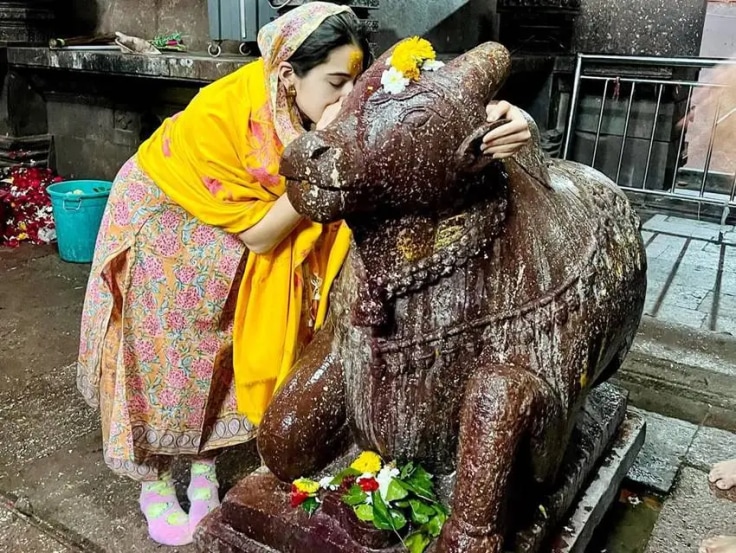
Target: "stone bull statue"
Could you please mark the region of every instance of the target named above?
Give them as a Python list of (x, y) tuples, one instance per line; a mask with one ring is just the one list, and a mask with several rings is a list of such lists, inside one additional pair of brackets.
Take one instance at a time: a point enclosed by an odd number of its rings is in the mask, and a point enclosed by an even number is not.
[(613, 182), (595, 170), (572, 162), (542, 160), (536, 135), (524, 153), (501, 163), (479, 153), (479, 141), (492, 125), (485, 122), (484, 106), (505, 80), (511, 62), (506, 49), (488, 42), (410, 84), (403, 92), (390, 94), (380, 89), (388, 52), (362, 76), (333, 125), (295, 141), (284, 154), (281, 172), (290, 180), (288, 194), (296, 209), (313, 220), (328, 222), (344, 219), (355, 234), (351, 253), (332, 291), (330, 321), (304, 353), (293, 374), (276, 395), (259, 431), (258, 448), (267, 467), (283, 481), (318, 473), (352, 443), (390, 459), (414, 460), (438, 475), (455, 473), (451, 513), (434, 548), (441, 552), (501, 552), (506, 531), (504, 518), (510, 475), (523, 471), (522, 478), (537, 486), (553, 486), (576, 418), (590, 389), (617, 370), (628, 351), (640, 321), (646, 289), (646, 260), (637, 216)]

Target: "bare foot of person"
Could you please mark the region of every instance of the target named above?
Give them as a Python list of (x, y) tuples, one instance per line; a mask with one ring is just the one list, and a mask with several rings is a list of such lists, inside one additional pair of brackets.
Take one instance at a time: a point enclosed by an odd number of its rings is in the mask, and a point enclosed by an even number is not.
[(715, 464), (709, 474), (709, 481), (721, 490), (728, 490), (736, 486), (736, 459), (732, 459)]
[(736, 537), (732, 536), (718, 536), (704, 540), (701, 544), (698, 553), (736, 553)]

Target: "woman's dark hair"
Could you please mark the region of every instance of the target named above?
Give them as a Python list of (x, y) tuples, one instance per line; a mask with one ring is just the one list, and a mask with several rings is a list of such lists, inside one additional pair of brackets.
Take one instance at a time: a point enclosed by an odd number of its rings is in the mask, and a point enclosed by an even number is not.
[(301, 78), (318, 65), (325, 63), (333, 50), (342, 46), (352, 44), (360, 48), (363, 53), (363, 72), (373, 63), (372, 51), (363, 31), (360, 21), (352, 12), (343, 12), (327, 17), (321, 24), (301, 45), (288, 60), (297, 76)]

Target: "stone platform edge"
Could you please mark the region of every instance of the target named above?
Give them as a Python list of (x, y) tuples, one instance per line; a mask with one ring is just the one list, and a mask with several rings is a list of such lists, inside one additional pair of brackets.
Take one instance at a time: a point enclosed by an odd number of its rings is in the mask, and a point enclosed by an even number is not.
[[(97, 74), (109, 74), (127, 77), (138, 77), (207, 83), (218, 79), (255, 60), (255, 56), (241, 56), (234, 54), (226, 54), (216, 58), (204, 52), (174, 53), (164, 53), (160, 55), (145, 55), (125, 54), (116, 50), (52, 49), (44, 46), (10, 45), (6, 47), (8, 65), (20, 69), (76, 71)], [(550, 69), (554, 63), (554, 56), (531, 56), (517, 55), (512, 58), (512, 74)], [(451, 61), (458, 54), (441, 54), (437, 56), (445, 61)]]
[(55, 49), (39, 46), (7, 46), (7, 62), (11, 67), (16, 68), (76, 71), (96, 74), (117, 75), (125, 77), (139, 77), (208, 83), (224, 76), (255, 59), (251, 56), (226, 55), (216, 58), (210, 56), (206, 53), (165, 53), (158, 55), (143, 55), (127, 54), (112, 50), (91, 50), (77, 49), (73, 50)]
[(736, 337), (726, 334), (697, 330), (644, 316), (633, 345), (621, 369), (613, 379), (614, 383), (628, 390), (630, 394), (630, 404), (645, 410), (691, 422), (698, 425), (703, 424), (734, 432), (736, 428)]

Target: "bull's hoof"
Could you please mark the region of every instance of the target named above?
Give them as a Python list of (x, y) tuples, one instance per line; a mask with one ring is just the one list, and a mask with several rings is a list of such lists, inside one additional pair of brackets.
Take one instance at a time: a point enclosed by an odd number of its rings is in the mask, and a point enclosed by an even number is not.
[(443, 528), (433, 553), (501, 553), (503, 550), (503, 535), (492, 533), (484, 533), (482, 529), (476, 528), (461, 521), (456, 521), (455, 517), (450, 517)]

